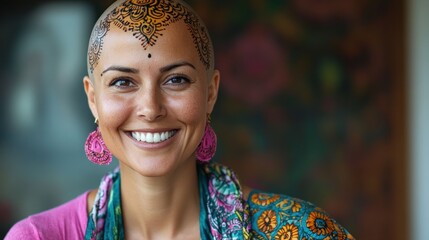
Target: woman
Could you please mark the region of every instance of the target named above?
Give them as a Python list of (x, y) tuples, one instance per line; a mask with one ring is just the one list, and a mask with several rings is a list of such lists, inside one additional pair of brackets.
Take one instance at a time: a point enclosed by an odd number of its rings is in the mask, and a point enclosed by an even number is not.
[(224, 166), (209, 162), (216, 150), (216, 136), (210, 125), (210, 116), (217, 98), (220, 75), (214, 68), (213, 48), (207, 31), (202, 22), (189, 6), (179, 0), (122, 0), (116, 2), (105, 11), (94, 26), (88, 49), (88, 75), (83, 81), (89, 105), (99, 127), (87, 139), (85, 150), (90, 161), (99, 164), (109, 164), (113, 154), (119, 161), (119, 168), (103, 177), (99, 189), (90, 191), (59, 207), (30, 217), (16, 224), (9, 232), (5, 239), (216, 239), (353, 239), (351, 235), (320, 209), (304, 201), (277, 194), (264, 193), (241, 186), (233, 172)]

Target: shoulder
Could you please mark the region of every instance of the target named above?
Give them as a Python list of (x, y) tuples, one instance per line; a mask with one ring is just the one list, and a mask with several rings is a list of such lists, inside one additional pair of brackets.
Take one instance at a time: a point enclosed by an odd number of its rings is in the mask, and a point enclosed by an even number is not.
[(254, 239), (284, 239), (281, 237), (290, 237), (287, 239), (354, 239), (350, 234), (324, 211), (310, 203), (299, 199), (290, 197), (285, 195), (268, 193), (256, 191), (252, 191), (249, 195), (248, 200), (250, 210), (252, 229)]
[(79, 239), (83, 238), (86, 229), (87, 219), (87, 199), (88, 191), (74, 199), (57, 207), (28, 217), (20, 221), (13, 226), (6, 235), (5, 240), (30, 239)]

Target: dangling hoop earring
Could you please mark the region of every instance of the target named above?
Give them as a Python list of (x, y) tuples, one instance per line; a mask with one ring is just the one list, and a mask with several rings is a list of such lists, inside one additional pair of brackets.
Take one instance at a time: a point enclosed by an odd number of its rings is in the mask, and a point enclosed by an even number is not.
[[(112, 160), (112, 155), (111, 153), (106, 146), (102, 138), (99, 128), (97, 126), (97, 129), (89, 134), (89, 135), (85, 143), (85, 152), (87, 157), (92, 163), (100, 165), (109, 165)], [(98, 125), (98, 118), (96, 118), (94, 123)]]
[(209, 113), (207, 116), (207, 120), (203, 137), (201, 141), (196, 150), (196, 156), (199, 162), (204, 163), (206, 163), (210, 161), (213, 157), (216, 151), (217, 143), (217, 137), (213, 129), (210, 124), (211, 120)]

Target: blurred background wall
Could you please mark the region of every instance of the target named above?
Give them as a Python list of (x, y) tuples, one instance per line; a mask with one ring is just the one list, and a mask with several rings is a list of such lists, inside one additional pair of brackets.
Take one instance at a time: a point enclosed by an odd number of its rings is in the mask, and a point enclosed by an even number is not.
[(73, 198), (87, 190), (96, 187), (101, 177), (107, 168), (92, 166), (85, 158), (83, 147), (87, 134), (94, 129), (93, 119), (88, 109), (82, 83), (82, 78), (86, 71), (86, 51), (89, 35), (97, 13), (96, 5), (85, 2), (67, 1), (24, 1), (18, 2), (9, 1), (1, 7), (0, 22), (0, 49), (1, 53), (0, 76), (1, 81), (0, 96), (1, 102), (0, 135), (0, 238), (4, 235), (13, 222), (35, 212), (52, 207)]
[(407, 34), (408, 44), (408, 76), (407, 80), (409, 100), (409, 107), (408, 111), (409, 121), (409, 145), (410, 153), (407, 162), (411, 165), (410, 178), (411, 200), (408, 208), (411, 212), (410, 230), (412, 234), (410, 235), (411, 239), (416, 239), (420, 240), (427, 239), (429, 235), (429, 229), (426, 224), (429, 220), (429, 209), (428, 205), (429, 201), (429, 162), (428, 158), (429, 154), (429, 93), (429, 67), (429, 17), (428, 13), (429, 7), (429, 1), (423, 0), (413, 0), (408, 3), (408, 29)]
[[(268, 0), (214, 0), (206, 1), (188, 0), (207, 24), (215, 45), (216, 63), (222, 74), (220, 96), (211, 120), (220, 140), (216, 160), (235, 168), (242, 182), (253, 187), (295, 196), (312, 202), (326, 210), (359, 239), (425, 239), (429, 234), (424, 224), (429, 221), (426, 204), (429, 200), (428, 177), (428, 125), (428, 81), (425, 77), (429, 63), (428, 0), (380, 0)], [(83, 145), (88, 133), (95, 128), (83, 91), (82, 78), (86, 71), (86, 48), (90, 32), (97, 16), (112, 2), (107, 0), (73, 1), (24, 0), (16, 4), (2, 5), (0, 17), (0, 76), (3, 84), (0, 90), (0, 131), (0, 238), (17, 219), (53, 207), (97, 186), (102, 175), (114, 166), (104, 167), (94, 166), (85, 159)]]

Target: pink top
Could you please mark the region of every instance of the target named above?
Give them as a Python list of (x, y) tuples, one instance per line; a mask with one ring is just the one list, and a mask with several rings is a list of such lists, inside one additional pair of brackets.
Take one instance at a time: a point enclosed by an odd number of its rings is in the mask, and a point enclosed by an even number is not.
[(48, 240), (75, 239), (77, 240), (84, 239), (88, 218), (87, 209), (87, 198), (89, 191), (88, 191), (74, 199), (57, 207), (28, 217), (15, 224), (9, 231), (4, 240), (19, 240), (23, 239), (28, 240), (39, 239)]

